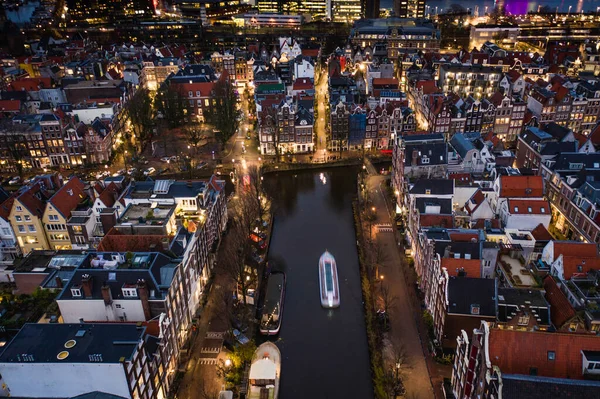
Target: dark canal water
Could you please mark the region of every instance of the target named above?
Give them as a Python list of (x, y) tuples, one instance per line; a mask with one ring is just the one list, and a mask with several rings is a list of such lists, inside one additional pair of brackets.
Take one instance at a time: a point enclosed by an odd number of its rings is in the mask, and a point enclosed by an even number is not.
[[(282, 375), (279, 398), (284, 399), (303, 399), (372, 398), (372, 388), (355, 237), (351, 202), (356, 190), (357, 168), (339, 168), (327, 170), (272, 175), (265, 178), (267, 188), (275, 199), (276, 212), (269, 255), (287, 275), (286, 293), (281, 332), (275, 341), (282, 353)], [(339, 276), (341, 305), (338, 309), (326, 310), (321, 307), (319, 297), (318, 259), (327, 248), (336, 258)], [(326, 179), (325, 185), (320, 178), (321, 171)]]

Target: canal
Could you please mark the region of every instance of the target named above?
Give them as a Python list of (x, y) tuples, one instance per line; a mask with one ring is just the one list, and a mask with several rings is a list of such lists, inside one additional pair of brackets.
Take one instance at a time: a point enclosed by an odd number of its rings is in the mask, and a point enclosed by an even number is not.
[[(372, 398), (372, 387), (360, 281), (360, 277), (352, 210), (352, 200), (356, 192), (357, 168), (348, 167), (315, 171), (293, 172), (275, 174), (265, 177), (265, 186), (274, 200), (275, 217), (268, 259), (275, 259), (277, 269), (283, 270), (287, 276), (286, 293), (281, 332), (274, 340), (282, 352), (282, 373), (280, 399)], [(319, 296), (318, 260), (326, 249), (336, 257), (339, 278), (341, 306), (337, 309), (327, 310), (321, 307)], [(321, 180), (320, 173), (326, 178)]]

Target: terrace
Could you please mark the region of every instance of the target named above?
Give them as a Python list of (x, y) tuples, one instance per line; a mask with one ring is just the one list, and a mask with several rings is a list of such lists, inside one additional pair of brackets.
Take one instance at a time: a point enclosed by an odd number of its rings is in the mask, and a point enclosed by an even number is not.
[(497, 267), (506, 282), (512, 287), (535, 287), (539, 285), (538, 283), (526, 266), (526, 262), (522, 255), (523, 250), (521, 246), (517, 244), (500, 244), (500, 254)]

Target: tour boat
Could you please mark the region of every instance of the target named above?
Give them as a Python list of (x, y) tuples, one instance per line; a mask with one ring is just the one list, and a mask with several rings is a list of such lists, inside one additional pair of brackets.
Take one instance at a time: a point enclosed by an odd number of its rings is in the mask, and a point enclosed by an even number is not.
[(264, 335), (275, 335), (279, 333), (281, 325), (284, 299), (286, 278), (284, 272), (272, 272), (268, 278), (266, 293), (260, 325), (260, 332)]
[(319, 263), (319, 279), (320, 283), (321, 305), (326, 308), (335, 308), (340, 306), (340, 296), (336, 263), (334, 257), (327, 251), (325, 251), (320, 258)]
[(277, 399), (278, 395), (280, 375), (281, 371), (281, 355), (279, 350), (275, 344), (267, 341), (258, 347), (254, 354), (249, 372), (247, 398), (250, 399), (260, 399), (264, 398), (273, 399)]

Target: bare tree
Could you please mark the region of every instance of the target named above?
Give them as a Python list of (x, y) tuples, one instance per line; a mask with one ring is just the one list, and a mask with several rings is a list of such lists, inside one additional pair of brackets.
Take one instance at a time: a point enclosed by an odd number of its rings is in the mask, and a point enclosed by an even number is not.
[(247, 305), (247, 298), (248, 290), (257, 283), (257, 272), (255, 268), (246, 264), (246, 259), (251, 256), (252, 246), (248, 237), (252, 224), (257, 216), (256, 206), (252, 197), (244, 192), (240, 192), (234, 203), (234, 208), (236, 215), (233, 219), (232, 225), (228, 237), (227, 248), (222, 255), (220, 260), (225, 272), (236, 282), (238, 290), (243, 297), (243, 303)]
[(379, 274), (379, 269), (389, 258), (388, 254), (380, 243), (376, 241), (373, 241), (368, 248), (368, 255), (367, 255), (369, 270), (369, 275), (371, 279), (375, 279)]
[(184, 130), (185, 139), (187, 143), (190, 147), (194, 148), (194, 153), (197, 154), (198, 147), (202, 139), (203, 133), (201, 129), (198, 125), (189, 125)]
[(139, 151), (140, 153), (143, 149), (152, 139), (154, 123), (152, 99), (147, 89), (141, 89), (138, 90), (131, 100), (127, 103), (127, 113), (132, 124), (132, 129), (138, 141), (139, 139), (140, 145)]
[(263, 187), (263, 180), (262, 171), (260, 167), (255, 165), (250, 165), (247, 169), (246, 173), (249, 179), (249, 183), (246, 188), (248, 193), (252, 198), (255, 203), (256, 210), (258, 218), (262, 221), (265, 213), (265, 206), (263, 206), (263, 201), (266, 201), (266, 193)]
[(239, 124), (238, 118), (239, 112), (237, 108), (237, 99), (232, 82), (229, 78), (223, 78), (215, 83), (213, 93), (211, 93), (211, 107), (206, 108), (204, 115), (207, 121), (213, 125), (219, 132), (215, 135), (223, 148), (225, 144), (231, 138), (237, 129)]
[(398, 301), (398, 297), (393, 294), (390, 290), (388, 285), (382, 283), (380, 290), (380, 294), (379, 298), (381, 307), (383, 311), (387, 313), (396, 306)]

